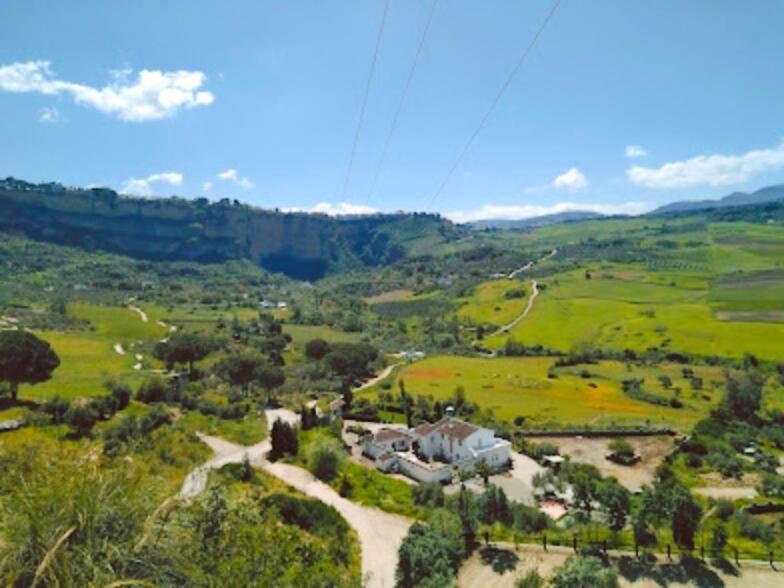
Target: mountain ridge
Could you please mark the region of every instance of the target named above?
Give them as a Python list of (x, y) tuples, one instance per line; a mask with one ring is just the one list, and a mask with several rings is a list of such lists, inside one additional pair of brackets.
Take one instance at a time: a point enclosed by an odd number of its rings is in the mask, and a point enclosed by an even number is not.
[(384, 265), (415, 252), (419, 241), (445, 242), (459, 237), (464, 230), (438, 215), (419, 213), (404, 213), (336, 218), (321, 214), (276, 211), (255, 208), (227, 198), (213, 204), (203, 197), (191, 200), (177, 197), (145, 198), (125, 196), (107, 188), (67, 189), (56, 183), (33, 184), (10, 178), (0, 182), (0, 229), (24, 234), (35, 239), (85, 248), (118, 252), (133, 257), (155, 260), (183, 260), (205, 262), (218, 262), (234, 259), (249, 259), (263, 268), (299, 279), (318, 279), (341, 268)]

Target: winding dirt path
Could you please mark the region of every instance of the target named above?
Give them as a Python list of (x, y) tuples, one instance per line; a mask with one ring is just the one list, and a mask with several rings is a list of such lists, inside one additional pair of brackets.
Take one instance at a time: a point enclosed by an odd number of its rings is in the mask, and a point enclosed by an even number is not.
[(512, 280), (520, 273), (530, 270), (535, 264), (540, 263), (545, 260), (551, 258), (557, 254), (557, 249), (553, 249), (550, 253), (544, 256), (536, 261), (531, 261), (519, 268), (511, 272), (507, 277), (508, 279)]
[(354, 392), (358, 392), (364, 390), (373, 386), (383, 380), (391, 374), (395, 368), (402, 364), (402, 362), (398, 362), (388, 366), (381, 372), (377, 375), (372, 378), (359, 386), (353, 389)]
[(535, 299), (539, 294), (539, 292), (536, 280), (531, 280), (531, 285), (532, 291), (525, 308), (521, 314), (517, 316), (514, 320), (507, 324), (502, 326), (490, 335), (491, 337), (497, 335), (507, 332), (510, 330), (526, 317), (531, 310)]
[[(221, 438), (198, 433), (199, 438), (213, 450), (214, 457), (195, 469), (186, 477), (180, 492), (180, 497), (186, 499), (198, 496), (206, 487), (209, 471), (230, 463), (239, 463), (247, 458), (252, 465), (278, 478), (303, 493), (335, 508), (358, 534), (362, 555), (362, 572), (364, 585), (370, 588), (394, 588), (399, 547), (413, 521), (404, 517), (387, 513), (378, 509), (360, 505), (342, 497), (328, 485), (318, 480), (302, 468), (284, 463), (270, 463), (265, 457), (272, 447), (269, 438), (253, 446), (241, 446)], [(298, 414), (282, 409), (265, 411), (269, 423), (278, 417), (290, 422), (298, 420)]]
[(140, 308), (136, 306), (130, 306), (129, 308), (138, 314), (142, 321), (144, 322), (148, 322), (148, 317), (146, 313)]

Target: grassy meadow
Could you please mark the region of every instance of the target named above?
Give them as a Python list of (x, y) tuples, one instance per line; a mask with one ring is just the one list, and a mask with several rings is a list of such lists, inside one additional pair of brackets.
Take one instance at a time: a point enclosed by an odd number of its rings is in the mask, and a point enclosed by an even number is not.
[(726, 295), (728, 288), (713, 290), (706, 276), (693, 273), (658, 272), (648, 273), (639, 268), (589, 266), (585, 269), (555, 274), (541, 280), (545, 287), (536, 300), (530, 314), (507, 334), (488, 339), (488, 345), (501, 346), (509, 335), (526, 344), (539, 344), (566, 352), (578, 344), (619, 349), (643, 350), (654, 347), (706, 356), (741, 357), (747, 352), (769, 360), (780, 359), (784, 350), (784, 323), (758, 320), (722, 320), (722, 306), (717, 303), (735, 295), (734, 304), (753, 312), (776, 305), (775, 294), (762, 293), (758, 288), (748, 289), (748, 296), (739, 288)]
[[(49, 342), (59, 357), (61, 363), (49, 381), (40, 384), (20, 386), (20, 398), (44, 400), (55, 395), (70, 398), (105, 394), (103, 384), (108, 378), (119, 377), (135, 385), (143, 376), (143, 370), (134, 370), (133, 366), (137, 363), (135, 353), (142, 353), (146, 367), (160, 367), (150, 352), (152, 345), (166, 334), (167, 330), (156, 323), (152, 316), (144, 323), (138, 313), (126, 307), (108, 307), (85, 303), (77, 303), (69, 306), (69, 313), (76, 318), (88, 320), (92, 326), (91, 330), (58, 332), (48, 331), (36, 333)], [(126, 353), (120, 355), (113, 347), (120, 344)]]
[[(452, 396), (458, 386), (463, 386), (467, 400), (478, 403), (481, 408), (494, 410), (496, 417), (510, 421), (519, 416), (525, 417), (527, 427), (538, 427), (590, 424), (594, 426), (621, 425), (650, 425), (665, 426), (684, 431), (706, 415), (719, 399), (718, 389), (722, 381), (720, 368), (693, 366), (695, 374), (703, 379), (703, 389), (698, 393), (692, 390), (682, 375), (682, 366), (667, 364), (660, 366), (639, 366), (610, 361), (588, 366), (554, 368), (555, 379), (547, 376), (556, 359), (543, 357), (505, 358), (474, 358), (447, 356), (434, 356), (400, 368), (394, 378), (404, 380), (408, 392), (413, 395), (431, 396), (436, 400), (443, 400)], [(622, 392), (621, 381), (632, 378), (645, 379), (645, 390), (667, 400), (674, 395), (674, 388), (679, 388), (684, 407), (680, 408), (655, 405), (630, 398)], [(657, 378), (662, 375), (668, 375), (672, 381), (672, 390), (666, 390)], [(377, 395), (384, 390), (378, 385), (362, 394)], [(588, 378), (580, 374), (583, 368), (591, 372)]]

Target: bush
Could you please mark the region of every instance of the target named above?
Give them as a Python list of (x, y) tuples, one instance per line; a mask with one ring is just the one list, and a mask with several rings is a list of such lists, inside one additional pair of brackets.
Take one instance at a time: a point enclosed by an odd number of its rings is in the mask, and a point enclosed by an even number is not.
[(730, 500), (726, 499), (720, 499), (716, 501), (715, 508), (715, 516), (721, 520), (726, 521), (734, 514), (735, 508), (733, 504)]
[(779, 498), (784, 498), (784, 477), (773, 473), (766, 473), (763, 477), (762, 481), (757, 490), (764, 496)]
[(437, 510), (432, 515), (428, 525), (418, 522), (413, 524), (399, 549), (399, 558), (396, 574), (396, 586), (400, 588), (413, 588), (417, 586), (427, 586), (436, 587), (452, 585), (456, 571), (466, 555), (463, 534), (463, 526), (459, 517), (447, 511)]
[(634, 448), (632, 446), (627, 440), (619, 438), (613, 440), (608, 444), (608, 448), (612, 453), (621, 458), (628, 459), (633, 458), (635, 454)]
[(149, 378), (140, 385), (136, 393), (136, 399), (144, 403), (150, 403), (163, 402), (166, 400), (168, 384), (162, 377), (155, 377)]
[(117, 410), (124, 410), (128, 405), (132, 396), (132, 391), (129, 385), (125, 383), (112, 381), (107, 383), (106, 387), (110, 395), (116, 401)]
[(613, 567), (605, 567), (603, 561), (593, 556), (571, 556), (557, 571), (551, 582), (554, 588), (614, 588), (618, 586), (618, 575)]
[(547, 455), (559, 455), (559, 449), (555, 444), (544, 442), (546, 443), (528, 443), (523, 448), (524, 453), (536, 461), (540, 461)]
[(314, 476), (324, 481), (331, 481), (336, 477), (339, 469), (345, 457), (344, 451), (340, 442), (335, 439), (327, 437), (323, 437), (313, 442), (308, 450), (307, 461), (308, 468)]
[(517, 579), (515, 583), (515, 588), (545, 588), (545, 581), (536, 569), (532, 569), (527, 572), (525, 576)]
[(444, 507), (445, 497), (443, 489), (440, 483), (433, 482), (431, 483), (421, 483), (413, 487), (411, 491), (414, 504), (423, 506), (434, 507)]
[(770, 526), (757, 519), (752, 515), (744, 511), (738, 511), (734, 516), (734, 521), (740, 534), (745, 537), (750, 539), (768, 544), (773, 540), (773, 532)]
[(71, 405), (70, 401), (64, 399), (57, 395), (56, 395), (45, 402), (42, 407), (43, 412), (50, 417), (52, 424), (58, 425), (63, 423), (65, 414), (67, 413)]
[(64, 422), (71, 427), (73, 434), (79, 437), (83, 437), (88, 436), (98, 420), (98, 415), (94, 408), (88, 403), (73, 403), (64, 415)]

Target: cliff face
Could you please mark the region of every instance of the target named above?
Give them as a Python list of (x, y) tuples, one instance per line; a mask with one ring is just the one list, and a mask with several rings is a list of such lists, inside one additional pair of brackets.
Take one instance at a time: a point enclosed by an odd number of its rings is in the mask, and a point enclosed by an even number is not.
[(134, 257), (158, 260), (183, 260), (214, 262), (240, 258), (247, 258), (272, 271), (280, 272), (299, 279), (318, 279), (327, 273), (362, 265), (377, 265), (390, 262), (406, 255), (408, 241), (435, 235), (441, 240), (452, 238), (458, 231), (451, 223), (433, 215), (383, 215), (345, 219), (299, 213), (287, 214), (257, 209), (226, 200), (212, 204), (203, 199), (193, 201), (178, 198), (148, 199), (123, 197), (110, 190), (62, 190), (58, 192), (0, 187), (0, 229), (25, 233), (30, 238), (93, 249), (107, 250)]

